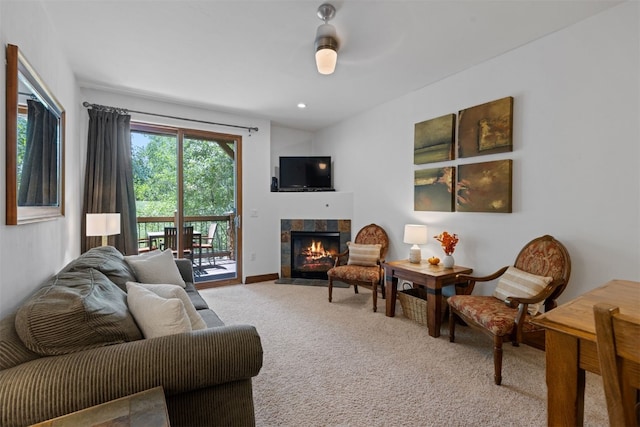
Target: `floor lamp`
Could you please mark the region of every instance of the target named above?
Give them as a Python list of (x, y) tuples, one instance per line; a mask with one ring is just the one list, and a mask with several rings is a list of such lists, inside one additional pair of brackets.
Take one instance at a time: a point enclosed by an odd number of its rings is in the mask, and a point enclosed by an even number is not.
[(107, 246), (107, 236), (120, 234), (120, 213), (86, 213), (86, 236), (102, 236), (102, 246)]

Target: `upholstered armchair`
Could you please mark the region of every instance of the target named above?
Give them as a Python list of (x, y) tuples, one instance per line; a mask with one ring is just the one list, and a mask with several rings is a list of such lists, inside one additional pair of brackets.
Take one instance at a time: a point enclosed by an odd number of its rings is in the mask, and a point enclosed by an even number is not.
[[(569, 255), (565, 247), (550, 235), (545, 235), (531, 241), (520, 251), (513, 266), (504, 267), (489, 276), (479, 277), (459, 275), (460, 282), (467, 280), (466, 295), (454, 295), (447, 299), (450, 313), (449, 322), (450, 341), (454, 343), (456, 323), (464, 323), (485, 333), (493, 338), (494, 383), (500, 385), (502, 380), (502, 342), (510, 341), (516, 347), (522, 342), (544, 350), (544, 330), (532, 324), (531, 319), (537, 315), (541, 307), (548, 311), (556, 307), (556, 300), (566, 287), (570, 276), (571, 264)], [(476, 283), (492, 281), (499, 278), (497, 286), (491, 296), (470, 295)]]
[(353, 243), (349, 241), (347, 250), (335, 256), (334, 267), (327, 272), (329, 280), (328, 289), (328, 300), (332, 301), (333, 282), (336, 280), (354, 286), (354, 292), (358, 294), (358, 286), (362, 286), (372, 290), (373, 306), (373, 312), (377, 311), (377, 289), (380, 284), (383, 299), (385, 295), (385, 289), (383, 283), (384, 274), (381, 265), (388, 250), (389, 240), (386, 231), (376, 224), (369, 224), (361, 229), (356, 236)]

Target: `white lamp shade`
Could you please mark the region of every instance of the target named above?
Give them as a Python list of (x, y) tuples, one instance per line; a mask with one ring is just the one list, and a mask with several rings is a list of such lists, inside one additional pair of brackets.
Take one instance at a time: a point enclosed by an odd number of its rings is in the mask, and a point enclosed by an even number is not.
[(404, 243), (419, 245), (420, 244), (425, 244), (428, 242), (427, 229), (427, 225), (407, 224), (404, 229)]
[(88, 213), (86, 216), (86, 236), (106, 236), (120, 234), (120, 213), (96, 213), (92, 214)]
[(326, 48), (317, 51), (315, 56), (316, 60), (317, 69), (320, 74), (327, 75), (332, 74), (335, 70), (336, 65), (337, 61), (337, 52), (330, 48)]

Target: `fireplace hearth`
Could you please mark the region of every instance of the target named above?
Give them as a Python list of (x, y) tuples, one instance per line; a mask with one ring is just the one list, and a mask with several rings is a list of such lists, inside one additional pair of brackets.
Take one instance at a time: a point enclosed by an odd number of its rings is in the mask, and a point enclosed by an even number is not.
[(280, 278), (327, 279), (326, 272), (333, 267), (334, 260), (331, 256), (347, 250), (346, 244), (351, 238), (351, 221), (340, 219), (281, 219), (281, 234), (280, 238), (281, 260), (280, 264), (281, 268)]

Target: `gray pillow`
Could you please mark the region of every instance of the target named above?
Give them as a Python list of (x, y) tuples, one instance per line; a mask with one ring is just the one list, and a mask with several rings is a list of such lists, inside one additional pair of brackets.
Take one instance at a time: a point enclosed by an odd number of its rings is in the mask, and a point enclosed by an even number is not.
[(62, 269), (60, 273), (85, 270), (86, 269), (93, 268), (99, 271), (105, 275), (114, 283), (124, 291), (126, 292), (126, 282), (135, 280), (134, 272), (126, 261), (124, 256), (115, 248), (111, 246), (102, 246), (93, 248), (79, 256)]
[(20, 307), (17, 312), (15, 324), (18, 335), (28, 349), (42, 355), (60, 355), (97, 347), (142, 339), (142, 335), (128, 309), (126, 301), (126, 293), (108, 279), (105, 275), (94, 269), (87, 269), (80, 271), (61, 273), (55, 276)]
[(126, 261), (134, 271), (137, 280), (130, 280), (133, 282), (137, 282), (151, 284), (169, 284), (178, 285), (185, 289), (186, 284), (181, 275), (170, 248), (154, 256), (131, 258), (127, 257)]

